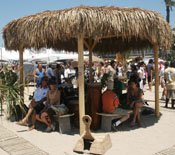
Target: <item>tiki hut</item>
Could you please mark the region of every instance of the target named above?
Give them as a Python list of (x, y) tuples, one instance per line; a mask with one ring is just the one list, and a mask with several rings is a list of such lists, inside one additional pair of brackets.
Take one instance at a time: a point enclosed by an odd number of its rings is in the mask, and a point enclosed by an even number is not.
[[(84, 83), (83, 50), (89, 50), (90, 54), (90, 63), (92, 60), (92, 51), (98, 53), (109, 53), (124, 52), (130, 50), (140, 50), (148, 48), (154, 48), (155, 54), (156, 85), (155, 90), (156, 91), (155, 100), (156, 116), (159, 116), (159, 100), (158, 60), (158, 49), (160, 48), (166, 51), (170, 49), (172, 34), (170, 26), (159, 13), (138, 8), (102, 7), (80, 6), (78, 7), (55, 11), (47, 11), (33, 15), (13, 20), (3, 28), (3, 36), (5, 43), (5, 47), (9, 50), (18, 50), (20, 54), (20, 65), (23, 66), (23, 50), (26, 48), (33, 48), (37, 50), (44, 47), (59, 50), (73, 51), (78, 52), (79, 56), (79, 99), (80, 119), (85, 114), (84, 101)], [(82, 121), (80, 121), (80, 133), (82, 133), (84, 127)], [(23, 83), (23, 72), (21, 69), (21, 78), (20, 82)]]

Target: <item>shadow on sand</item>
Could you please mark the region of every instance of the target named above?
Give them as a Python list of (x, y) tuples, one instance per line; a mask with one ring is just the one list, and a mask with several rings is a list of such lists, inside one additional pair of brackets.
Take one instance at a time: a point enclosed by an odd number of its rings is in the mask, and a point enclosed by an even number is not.
[[(155, 110), (149, 107), (143, 107), (141, 113), (141, 120), (142, 126), (140, 127), (137, 126), (137, 123), (135, 126), (131, 126), (130, 123), (133, 117), (133, 115), (131, 115), (129, 119), (125, 122), (117, 127), (117, 131), (123, 131), (121, 132), (135, 130), (141, 128), (146, 128), (152, 126), (158, 122), (162, 115), (160, 112), (160, 116), (158, 119), (155, 115)], [(37, 122), (36, 125), (36, 129), (42, 132), (44, 132), (44, 131), (47, 127), (46, 125), (40, 122)], [(79, 129), (72, 124), (71, 125), (71, 132), (69, 133), (65, 133), (68, 135), (74, 135), (79, 134)], [(96, 130), (91, 130), (93, 134), (94, 133), (109, 133), (107, 132), (106, 132), (100, 129)], [(59, 130), (58, 126), (57, 126), (55, 131), (52, 132), (58, 132), (59, 134)], [(111, 132), (117, 132), (112, 129), (111, 128)], [(22, 130), (24, 131), (17, 131), (20, 132), (24, 132), (27, 130)], [(30, 120), (29, 123), (30, 125)], [(113, 121), (115, 121), (114, 119)]]
[[(114, 131), (112, 128), (111, 131), (112, 132), (122, 131), (121, 132), (127, 131), (136, 130), (140, 128), (145, 128), (155, 125), (157, 122), (158, 124), (159, 118), (160, 120), (162, 115), (160, 112), (160, 116), (158, 119), (155, 115), (155, 110), (149, 107), (143, 107), (141, 113), (141, 122), (142, 126), (140, 127), (137, 126), (137, 122), (135, 126), (131, 126), (130, 124), (133, 117), (133, 115), (131, 115), (129, 119), (125, 122), (117, 127), (117, 131)], [(101, 130), (93, 131), (91, 132), (98, 133), (108, 133), (104, 131), (100, 129)], [(116, 121), (114, 120), (113, 120), (114, 122)]]

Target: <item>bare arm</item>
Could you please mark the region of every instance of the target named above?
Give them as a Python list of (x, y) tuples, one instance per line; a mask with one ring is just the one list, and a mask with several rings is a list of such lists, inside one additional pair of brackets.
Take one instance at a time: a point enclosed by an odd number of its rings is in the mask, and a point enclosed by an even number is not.
[(37, 69), (35, 69), (34, 77), (39, 78), (39, 76), (37, 76)]
[(48, 76), (46, 70), (44, 68), (44, 75), (47, 76)]

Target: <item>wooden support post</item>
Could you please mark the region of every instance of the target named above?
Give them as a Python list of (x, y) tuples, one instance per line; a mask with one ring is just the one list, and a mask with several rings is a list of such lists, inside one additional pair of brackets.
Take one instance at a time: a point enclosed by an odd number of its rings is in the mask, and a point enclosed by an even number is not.
[(21, 90), (20, 93), (21, 96), (23, 101), (24, 101), (24, 73), (23, 60), (23, 55), (24, 49), (22, 45), (20, 45), (19, 50), (20, 65), (20, 81), (19, 79), (20, 83), (20, 86), (22, 84)]
[(89, 82), (92, 83), (93, 83), (92, 69), (92, 40), (90, 37), (89, 42), (89, 72), (90, 70), (89, 74), (90, 72), (89, 77)]
[(79, 90), (79, 113), (80, 129), (80, 135), (82, 135), (85, 129), (85, 127), (82, 119), (85, 114), (85, 97), (84, 90), (85, 92), (84, 87), (84, 56), (83, 41), (83, 34), (79, 34), (78, 37), (78, 74)]
[(156, 117), (159, 117), (160, 116), (159, 107), (159, 77), (158, 62), (158, 45), (156, 44), (154, 44), (154, 54), (155, 68), (155, 105)]

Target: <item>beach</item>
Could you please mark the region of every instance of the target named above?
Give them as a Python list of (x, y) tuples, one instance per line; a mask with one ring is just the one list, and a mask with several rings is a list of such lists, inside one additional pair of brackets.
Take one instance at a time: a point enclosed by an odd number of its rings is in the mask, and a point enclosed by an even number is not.
[[(166, 149), (171, 148), (175, 145), (175, 136), (174, 132), (175, 126), (175, 113), (173, 109), (168, 108), (164, 108), (164, 101), (160, 100), (160, 110), (161, 114), (160, 118), (156, 118), (155, 115), (146, 115), (142, 116), (142, 128), (134, 127), (130, 127), (128, 122), (125, 123), (118, 128), (119, 131), (103, 132), (102, 130), (92, 131), (93, 134), (109, 134), (112, 142), (112, 146), (106, 153), (106, 155), (116, 155), (114, 154), (123, 155), (128, 155), (126, 154), (135, 155), (153, 155)], [(70, 135), (65, 134), (61, 134), (56, 131), (49, 133), (45, 133), (41, 131), (33, 130), (28, 132), (28, 127), (18, 125), (14, 122), (7, 121), (6, 118), (1, 116), (0, 119), (0, 125), (16, 135), (24, 139), (38, 148), (51, 155), (71, 155), (78, 154), (73, 152), (73, 148), (80, 137), (79, 132), (77, 128), (73, 127), (72, 131)], [(151, 92), (145, 89), (144, 96), (145, 99), (148, 100), (149, 108), (154, 108), (154, 86)], [(2, 151), (4, 150), (0, 150), (0, 155), (5, 155), (8, 154)], [(162, 91), (160, 87), (159, 99), (161, 97), (161, 93)], [(170, 103), (168, 107), (171, 107)]]

